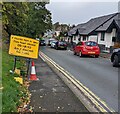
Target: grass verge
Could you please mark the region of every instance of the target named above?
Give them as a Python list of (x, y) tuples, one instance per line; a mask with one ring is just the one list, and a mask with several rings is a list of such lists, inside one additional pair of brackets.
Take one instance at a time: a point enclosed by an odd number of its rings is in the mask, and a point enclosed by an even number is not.
[[(27, 102), (28, 100), (28, 95), (27, 88), (14, 80), (14, 76), (16, 76), (16, 74), (10, 74), (10, 72), (9, 71), (13, 69), (14, 59), (14, 57), (8, 54), (8, 53), (5, 49), (3, 50), (2, 51), (2, 112), (18, 112), (18, 107), (22, 105), (24, 103), (22, 102)], [(23, 66), (24, 62), (22, 61), (18, 62), (17, 61), (17, 66), (19, 67)]]
[(0, 46), (0, 113), (2, 113), (2, 63), (1, 65), (2, 61), (2, 51)]

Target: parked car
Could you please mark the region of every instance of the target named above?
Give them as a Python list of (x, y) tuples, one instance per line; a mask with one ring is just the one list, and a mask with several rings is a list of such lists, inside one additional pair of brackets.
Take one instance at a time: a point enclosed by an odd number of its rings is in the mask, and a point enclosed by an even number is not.
[(56, 40), (52, 38), (48, 40), (48, 46), (51, 46), (51, 42)]
[(55, 48), (55, 47), (57, 40), (53, 40), (55, 41), (51, 41), (51, 48)]
[(64, 41), (57, 41), (55, 45), (55, 49), (63, 49), (67, 50), (67, 43)]
[(79, 55), (80, 57), (84, 55), (93, 55), (97, 58), (98, 58), (100, 54), (100, 50), (98, 44), (96, 42), (92, 41), (84, 41), (86, 42), (82, 41), (80, 42), (75, 46), (73, 48), (74, 55)]
[(46, 46), (46, 44), (45, 40), (40, 40), (40, 46)]
[(116, 49), (114, 49), (111, 56), (111, 61), (113, 65), (113, 67), (118, 67), (120, 63), (120, 48)]

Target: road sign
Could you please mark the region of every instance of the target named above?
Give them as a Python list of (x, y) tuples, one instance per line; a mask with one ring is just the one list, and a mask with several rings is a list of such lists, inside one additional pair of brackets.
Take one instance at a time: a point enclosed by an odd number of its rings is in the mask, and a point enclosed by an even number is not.
[(34, 39), (20, 36), (12, 35), (11, 34), (10, 41), (9, 54), (17, 56), (20, 56), (30, 58), (36, 58), (34, 59), (38, 58), (38, 51), (39, 45), (39, 41)]

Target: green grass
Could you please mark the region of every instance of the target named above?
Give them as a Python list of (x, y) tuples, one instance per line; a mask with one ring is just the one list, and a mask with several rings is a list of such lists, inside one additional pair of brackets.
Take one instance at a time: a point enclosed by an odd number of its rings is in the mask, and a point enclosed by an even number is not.
[[(26, 92), (26, 88), (14, 80), (14, 76), (17, 74), (10, 74), (10, 72), (9, 71), (13, 69), (14, 61), (14, 57), (8, 54), (9, 53), (5, 50), (3, 50), (2, 53), (2, 84), (3, 88), (2, 93), (2, 112), (17, 112), (17, 107), (21, 104), (21, 100), (19, 99), (27, 97)], [(17, 62), (17, 67), (21, 67), (20, 68), (22, 67), (24, 63), (20, 61), (21, 62)]]
[(1, 90), (2, 86), (2, 63), (1, 65), (2, 59), (2, 51), (0, 47), (0, 114), (2, 111), (2, 88)]

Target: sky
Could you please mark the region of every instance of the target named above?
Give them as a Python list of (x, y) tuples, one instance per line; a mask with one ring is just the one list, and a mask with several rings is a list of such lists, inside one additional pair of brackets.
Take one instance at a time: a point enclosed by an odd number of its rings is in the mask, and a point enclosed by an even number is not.
[[(72, 24), (78, 25), (76, 24), (84, 23), (91, 19), (92, 18), (98, 17), (101, 16), (110, 14), (118, 12), (118, 4), (119, 0), (95, 0), (97, 1), (93, 0), (65, 0), (67, 1), (63, 0), (52, 0), (49, 2), (51, 3), (47, 5), (47, 9), (52, 13), (52, 19), (53, 23), (59, 22), (59, 23), (63, 24), (67, 24), (74, 25)], [(83, 1), (85, 2), (82, 2)]]

